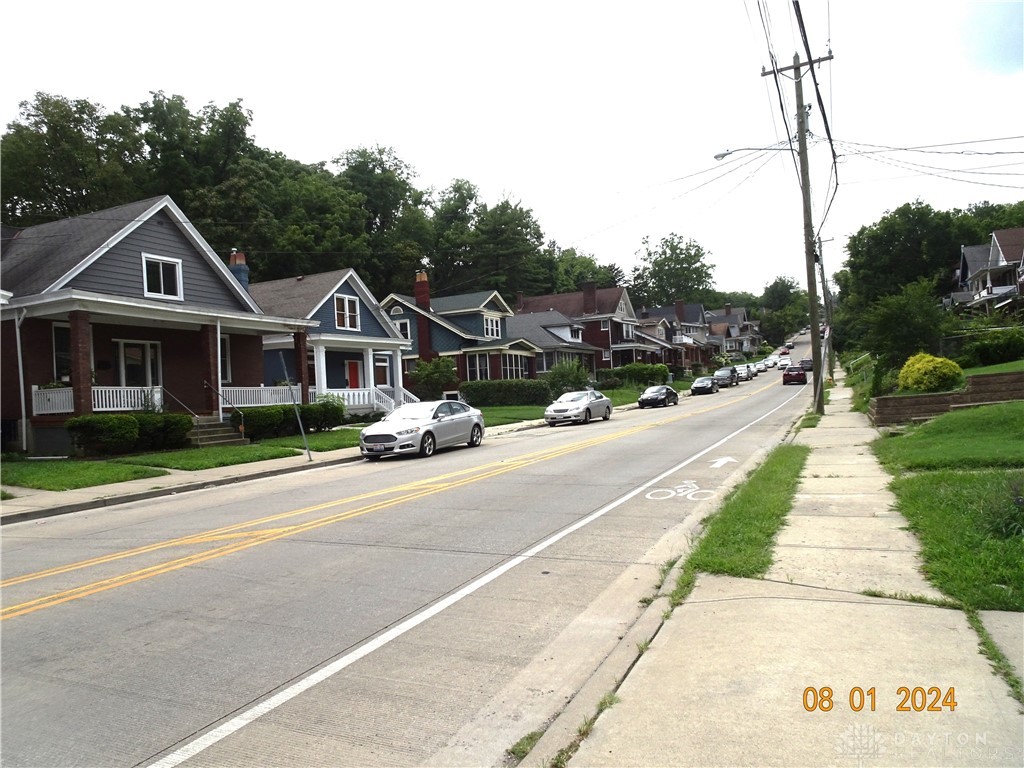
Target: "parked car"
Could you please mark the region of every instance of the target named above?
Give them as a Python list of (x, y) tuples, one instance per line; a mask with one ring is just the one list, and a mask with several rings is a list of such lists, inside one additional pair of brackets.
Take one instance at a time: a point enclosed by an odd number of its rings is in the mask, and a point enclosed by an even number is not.
[(589, 423), (592, 418), (600, 417), (606, 421), (610, 418), (612, 410), (611, 400), (600, 392), (593, 390), (586, 390), (566, 393), (562, 395), (545, 409), (544, 417), (549, 426), (553, 427), (560, 423), (575, 422)]
[(804, 358), (799, 361), (799, 365), (804, 371), (809, 372), (813, 372), (814, 368), (813, 358)]
[(376, 460), (382, 457), (404, 454), (418, 454), (429, 458), (437, 449), (463, 443), (471, 447), (479, 446), (484, 436), (484, 421), (482, 412), (460, 401), (442, 400), (403, 404), (393, 410), (381, 420), (362, 429), (359, 438), (361, 454), (368, 460)]
[(739, 383), (738, 373), (736, 367), (724, 367), (716, 370), (713, 376), (718, 382), (720, 386), (731, 387)]
[(751, 363), (747, 363), (746, 367), (749, 373), (750, 373), (751, 379), (755, 378), (759, 375), (759, 371), (757, 369), (755, 364)]
[(787, 341), (785, 347), (790, 350), (795, 348), (795, 343), (791, 341)]
[(766, 361), (762, 360), (755, 363), (754, 364), (755, 371), (758, 373), (766, 372), (769, 366)]
[(778, 363), (778, 369), (784, 371), (790, 367), (790, 361), (788, 357), (781, 357)]
[(647, 388), (638, 398), (638, 406), (642, 409), (649, 406), (661, 406), (678, 405), (678, 394), (672, 387), (665, 385), (655, 385)]
[(753, 376), (750, 369), (747, 365), (740, 365), (736, 367), (739, 381), (748, 381), (752, 380)]
[(691, 395), (712, 394), (719, 392), (719, 384), (717, 378), (713, 376), (706, 376), (695, 379), (691, 386), (690, 391)]
[(786, 368), (783, 373), (782, 378), (783, 385), (792, 383), (805, 384), (807, 383), (807, 375), (803, 368), (796, 365), (793, 365)]

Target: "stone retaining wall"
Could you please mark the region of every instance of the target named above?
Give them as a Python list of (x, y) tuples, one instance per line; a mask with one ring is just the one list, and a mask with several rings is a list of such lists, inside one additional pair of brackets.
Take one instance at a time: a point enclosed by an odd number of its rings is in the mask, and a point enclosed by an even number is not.
[(905, 423), (915, 420), (930, 418), (957, 408), (992, 403), (1024, 400), (1024, 371), (1018, 372), (968, 376), (966, 388), (960, 391), (931, 394), (880, 397), (871, 399), (869, 407), (869, 415), (875, 426), (885, 426)]

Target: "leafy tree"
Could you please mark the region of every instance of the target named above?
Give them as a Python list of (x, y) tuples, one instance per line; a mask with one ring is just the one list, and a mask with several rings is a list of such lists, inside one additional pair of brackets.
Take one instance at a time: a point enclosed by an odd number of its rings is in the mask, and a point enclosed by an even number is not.
[[(793, 278), (778, 276), (775, 281), (766, 287), (760, 302), (761, 307), (770, 311), (781, 311), (796, 301), (801, 300), (799, 285)], [(806, 299), (806, 294), (803, 294), (803, 299)]]
[(505, 199), (491, 208), (485, 204), (479, 205), (474, 229), (472, 278), (477, 290), (485, 288), (498, 290), (507, 301), (513, 301), (518, 291), (530, 296), (541, 293), (546, 283), (541, 256), (543, 234), (531, 210)]
[(881, 367), (891, 369), (900, 367), (912, 355), (922, 352), (939, 355), (945, 328), (953, 321), (934, 298), (934, 283), (923, 278), (903, 287), (899, 294), (883, 297), (873, 304), (867, 315), (866, 321), (868, 332), (865, 340), (869, 349), (878, 355)]
[(415, 369), (408, 374), (412, 391), (423, 400), (436, 400), (441, 398), (445, 390), (454, 390), (457, 386), (459, 380), (452, 358), (439, 356), (429, 361), (418, 360)]
[(551, 241), (545, 249), (543, 255), (543, 261), (549, 276), (547, 284), (541, 292), (545, 294), (577, 292), (586, 282), (594, 282), (598, 288), (608, 288), (626, 284), (621, 268), (614, 265), (599, 265), (592, 255), (578, 252), (575, 248), (562, 249), (555, 241)]
[(434, 240), (433, 247), (428, 257), (432, 284), (456, 290), (459, 282), (473, 266), (473, 245), (475, 238), (476, 211), (480, 204), (477, 187), (468, 181), (457, 179), (446, 189), (440, 193), (438, 201), (433, 205), (432, 221)]
[(711, 288), (711, 265), (704, 262), (708, 255), (701, 246), (692, 240), (685, 240), (673, 232), (653, 248), (648, 237), (644, 237), (639, 253), (641, 264), (634, 268), (630, 284), (630, 293), (635, 304), (649, 306), (663, 306), (680, 299), (689, 301), (700, 292)]

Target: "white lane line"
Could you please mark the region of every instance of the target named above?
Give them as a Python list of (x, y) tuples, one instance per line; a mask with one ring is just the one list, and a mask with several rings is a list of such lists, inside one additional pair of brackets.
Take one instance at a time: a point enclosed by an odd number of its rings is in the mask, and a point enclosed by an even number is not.
[(340, 658), (156, 761), (150, 764), (149, 768), (174, 768), (263, 716), (271, 712), (312, 687), (328, 679), (455, 604), (514, 568), (552, 546), (567, 536), (588, 525), (665, 478), (685, 467), (776, 412), (801, 393), (797, 393), (773, 409), (673, 467), (539, 543), (530, 549), (477, 579), (416, 615), (406, 620), (347, 655)]

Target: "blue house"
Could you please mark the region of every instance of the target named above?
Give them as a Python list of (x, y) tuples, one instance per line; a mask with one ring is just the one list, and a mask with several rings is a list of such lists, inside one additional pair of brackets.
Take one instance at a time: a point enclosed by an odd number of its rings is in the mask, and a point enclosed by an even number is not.
[[(306, 336), (310, 401), (321, 395), (332, 394), (342, 398), (350, 412), (391, 411), (397, 404), (416, 401), (416, 397), (403, 388), (402, 353), (410, 349), (410, 342), (402, 336), (354, 270), (341, 270), (249, 284), (249, 292), (260, 307), (271, 314), (282, 313), (318, 323)], [(301, 379), (301, 372), (295, 369), (295, 357), (286, 353), (292, 341), (284, 335), (264, 337), (264, 368), (267, 386), (283, 380), (296, 381)]]

